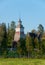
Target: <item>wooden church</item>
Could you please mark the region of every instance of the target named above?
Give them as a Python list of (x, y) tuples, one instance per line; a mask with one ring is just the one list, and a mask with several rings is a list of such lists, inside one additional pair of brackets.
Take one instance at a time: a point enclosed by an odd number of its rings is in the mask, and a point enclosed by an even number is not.
[(17, 43), (21, 38), (24, 39), (25, 37), (24, 31), (24, 27), (23, 27), (21, 19), (19, 19), (18, 22), (17, 26), (16, 26), (14, 38), (12, 46), (14, 49), (16, 47)]

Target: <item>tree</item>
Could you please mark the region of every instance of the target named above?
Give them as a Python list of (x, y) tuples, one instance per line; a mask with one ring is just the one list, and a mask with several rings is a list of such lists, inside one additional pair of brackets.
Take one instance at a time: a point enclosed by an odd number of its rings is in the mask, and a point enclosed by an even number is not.
[(35, 57), (38, 57), (40, 52), (39, 49), (39, 41), (37, 37), (35, 37), (34, 42), (35, 45), (34, 52)]
[(44, 32), (44, 28), (42, 24), (39, 24), (38, 28), (38, 32), (40, 32), (41, 36)]
[(6, 25), (7, 24), (3, 23), (1, 25), (1, 33), (0, 31), (1, 35), (0, 33), (1, 42), (0, 40), (1, 46), (1, 51), (4, 52), (7, 50), (7, 30)]
[(39, 24), (38, 29), (38, 35), (39, 45), (40, 55), (42, 55), (42, 37), (44, 32), (44, 28), (42, 24)]
[(18, 52), (20, 55), (20, 57), (23, 56), (27, 55), (26, 54), (26, 50), (25, 39), (21, 38), (18, 42), (17, 44), (17, 48)]
[(3, 38), (4, 32), (3, 34), (2, 24), (0, 24), (0, 56), (2, 54), (2, 50), (1, 46), (2, 44)]
[(38, 51), (39, 49), (39, 41), (37, 37), (34, 39), (35, 47)]
[(12, 37), (13, 41), (14, 39), (15, 30), (16, 26), (14, 20), (13, 22), (12, 20), (11, 24), (10, 29)]
[(16, 26), (14, 21), (12, 21), (10, 25), (8, 23), (8, 46), (11, 46), (14, 39), (15, 29)]
[(1, 24), (0, 25), (0, 46), (3, 38), (3, 30)]
[(36, 30), (34, 28), (31, 32), (36, 34)]
[(26, 37), (26, 47), (28, 54), (28, 58), (29, 58), (32, 52), (33, 48), (32, 41), (31, 37), (27, 34)]
[(45, 39), (43, 40), (42, 41), (42, 51), (44, 55), (45, 53)]

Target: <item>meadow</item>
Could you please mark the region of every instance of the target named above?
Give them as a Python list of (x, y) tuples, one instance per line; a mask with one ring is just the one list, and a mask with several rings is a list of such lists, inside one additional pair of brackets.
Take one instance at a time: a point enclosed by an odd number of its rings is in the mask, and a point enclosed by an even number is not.
[(4, 59), (0, 58), (0, 65), (45, 65), (45, 59), (30, 59), (24, 58), (26, 59), (22, 58), (2, 58)]

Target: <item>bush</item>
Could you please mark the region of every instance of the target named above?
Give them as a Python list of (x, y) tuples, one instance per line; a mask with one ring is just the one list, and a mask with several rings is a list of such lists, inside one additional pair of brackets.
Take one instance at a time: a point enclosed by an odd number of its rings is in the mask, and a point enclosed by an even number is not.
[(18, 53), (15, 51), (8, 51), (8, 52), (6, 56), (6, 57), (11, 58), (13, 58), (18, 57)]

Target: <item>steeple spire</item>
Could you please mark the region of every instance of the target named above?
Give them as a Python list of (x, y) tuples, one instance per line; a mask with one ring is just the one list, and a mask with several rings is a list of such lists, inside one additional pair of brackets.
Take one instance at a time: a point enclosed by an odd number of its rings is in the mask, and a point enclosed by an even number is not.
[(20, 18), (19, 19), (18, 23), (21, 24), (22, 24), (22, 22)]

